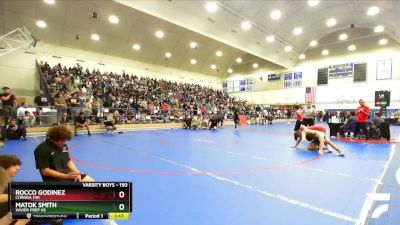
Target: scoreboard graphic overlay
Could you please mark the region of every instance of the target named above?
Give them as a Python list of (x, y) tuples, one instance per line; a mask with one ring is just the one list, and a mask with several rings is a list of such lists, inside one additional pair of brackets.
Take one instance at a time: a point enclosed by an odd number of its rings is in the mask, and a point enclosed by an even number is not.
[(132, 210), (132, 182), (108, 182), (74, 183), (61, 182), (53, 183), (31, 182), (13, 182), (9, 184), (9, 211), (14, 219), (128, 219)]

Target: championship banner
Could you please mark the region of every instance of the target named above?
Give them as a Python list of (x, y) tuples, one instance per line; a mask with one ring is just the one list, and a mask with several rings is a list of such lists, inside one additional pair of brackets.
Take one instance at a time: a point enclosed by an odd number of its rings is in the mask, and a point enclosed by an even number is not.
[(293, 78), (292, 73), (285, 73), (284, 76), (284, 87), (287, 88), (291, 88), (292, 86), (293, 79), (291, 78)]

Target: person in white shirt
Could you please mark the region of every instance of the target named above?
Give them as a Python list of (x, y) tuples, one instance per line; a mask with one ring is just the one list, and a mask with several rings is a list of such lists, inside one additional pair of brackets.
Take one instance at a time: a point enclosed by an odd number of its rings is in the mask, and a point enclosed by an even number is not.
[(302, 111), (303, 111), (303, 125), (308, 126), (313, 126), (315, 123), (315, 118), (316, 112), (315, 108), (312, 107), (312, 103), (310, 102), (308, 102), (305, 107), (304, 107)]
[(17, 108), (17, 112), (18, 124), (20, 125), (24, 125), (29, 127), (33, 125), (34, 125), (35, 119), (34, 115), (29, 111), (28, 107), (27, 107), (25, 102), (24, 101), (18, 109)]

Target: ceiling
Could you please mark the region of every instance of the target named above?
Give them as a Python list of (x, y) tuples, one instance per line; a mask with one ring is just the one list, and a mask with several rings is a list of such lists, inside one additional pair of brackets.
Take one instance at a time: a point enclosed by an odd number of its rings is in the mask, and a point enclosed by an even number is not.
[[(346, 1), (332, 0), (321, 0), (317, 6), (310, 7), (306, 0), (277, 0), (263, 1), (245, 0), (214, 1), (218, 6), (218, 10), (214, 13), (207, 12), (204, 8), (206, 1), (166, 0), (149, 1), (117, 0), (112, 1), (100, 0), (56, 0), (54, 5), (45, 4), (42, 0), (1, 0), (0, 5), (0, 35), (18, 27), (25, 26), (35, 35), (47, 43), (131, 59), (152, 64), (223, 78), (228, 76), (227, 68), (232, 68), (235, 74), (249, 74), (254, 72), (253, 64), (257, 63), (260, 69), (269, 71), (292, 67), (300, 62), (298, 58), (301, 53), (306, 55), (306, 60), (320, 59), (323, 48), (330, 51), (329, 57), (349, 54), (348, 45), (353, 44), (357, 47), (356, 52), (368, 51), (378, 48), (384, 48), (376, 43), (383, 38), (388, 39), (388, 47), (399, 46), (400, 34), (400, 12), (400, 1), (392, 0), (369, 1), (351, 0)], [(380, 7), (380, 12), (374, 16), (368, 16), (367, 12), (370, 6)], [(282, 12), (281, 18), (275, 21), (270, 18), (271, 11), (276, 9)], [(326, 20), (332, 17), (337, 18), (337, 25), (327, 28)], [(241, 29), (241, 21), (249, 21), (252, 25), (252, 29), (246, 30)], [(109, 15), (116, 15), (119, 19), (119, 24), (111, 24), (108, 20)], [(35, 22), (40, 19), (47, 23), (47, 28), (38, 28)], [(344, 32), (350, 36), (346, 41), (338, 41), (338, 35)], [(381, 33), (373, 33), (376, 25), (383, 25), (386, 29)], [(293, 35), (294, 27), (301, 27), (303, 31), (301, 35)], [(157, 30), (162, 30), (165, 35), (161, 40), (154, 35)], [(100, 41), (93, 41), (89, 36), (94, 33), (100, 34)], [(271, 44), (264, 40), (269, 34), (277, 39)], [(309, 47), (310, 40), (318, 40), (318, 47)], [(199, 47), (191, 50), (189, 43), (193, 41), (197, 42)], [(131, 48), (134, 43), (140, 44), (141, 48), (138, 52)], [(166, 61), (164, 54), (169, 51), (173, 56)], [(215, 54), (217, 50), (223, 51), (223, 56), (218, 58)], [(284, 48), (289, 45), (294, 49), (290, 52), (285, 52)], [(239, 64), (235, 62), (236, 57), (241, 57), (244, 61)], [(92, 19), (92, 12), (97, 12), (98, 18)], [(197, 65), (190, 64), (191, 59), (197, 59)], [(216, 64), (217, 70), (210, 69), (211, 64)], [(81, 39), (74, 39), (78, 33)], [(350, 28), (350, 24), (354, 24), (354, 28)]]
[[(248, 73), (255, 69), (251, 66), (254, 62), (269, 70), (281, 69), (283, 67), (208, 37), (140, 11), (113, 1), (97, 0), (80, 1), (74, 0), (55, 0), (55, 4), (51, 5), (45, 3), (41, 0), (17, 0), (1, 0), (0, 5), (0, 35), (19, 27), (25, 26), (36, 36), (40, 38), (46, 43), (121, 57), (148, 63), (222, 78), (226, 76), (228, 68), (230, 68), (237, 57), (241, 57), (244, 62), (234, 68), (234, 72)], [(110, 15), (117, 15), (119, 19), (119, 24), (112, 24), (107, 20)], [(35, 25), (38, 19), (46, 21), (46, 28), (40, 28)], [(162, 39), (157, 38), (154, 33), (158, 30), (162, 30), (165, 35)], [(100, 37), (100, 41), (94, 41), (90, 39), (92, 33), (97, 33)], [(140, 44), (142, 48), (138, 51), (133, 50), (132, 45), (136, 43)], [(198, 44), (198, 49), (193, 49), (188, 45), (193, 41)], [(215, 56), (218, 49), (224, 53), (222, 57)], [(172, 57), (166, 61), (165, 52), (170, 52)], [(92, 12), (97, 12), (98, 19), (92, 18)], [(196, 59), (197, 63), (193, 66), (190, 62), (191, 59)], [(218, 69), (211, 69), (211, 64), (215, 64)], [(81, 39), (75, 39), (78, 33)]]
[[(180, 0), (144, 1), (114, 0), (184, 27), (245, 51), (286, 68), (294, 67), (299, 61), (299, 55), (304, 52), (306, 59), (315, 58), (315, 52), (319, 52), (320, 57), (322, 48), (332, 48), (330, 56), (336, 56), (348, 54), (347, 46), (351, 40), (356, 46), (358, 40), (362, 40), (361, 45), (357, 47), (357, 51), (368, 51), (375, 48), (383, 48), (374, 40), (379, 37), (389, 39), (389, 45), (399, 45), (400, 35), (400, 12), (400, 1), (394, 0), (366, 1), (356, 0), (320, 0), (318, 5), (310, 7), (307, 0), (245, 0), (238, 1), (234, 0), (216, 1), (219, 9), (213, 13), (207, 12), (205, 5), (206, 1), (188, 1)], [(347, 41), (338, 42), (338, 32), (351, 32)], [(370, 6), (376, 6), (380, 9), (379, 13), (373, 16), (366, 15)], [(282, 15), (280, 19), (274, 21), (270, 16), (271, 12), (276, 9), (280, 10)], [(252, 28), (248, 30), (241, 30), (241, 21), (248, 21), (252, 24)], [(329, 28), (326, 24), (328, 18), (336, 18), (337, 24)], [(312, 48), (308, 45), (311, 40), (316, 40), (324, 45)], [(385, 29), (383, 33), (374, 33), (374, 28), (378, 25), (383, 25)], [(302, 35), (294, 35), (293, 30), (297, 27), (302, 27)], [(270, 35), (274, 36), (276, 40), (272, 43), (267, 43), (265, 39)], [(284, 48), (290, 45), (294, 49), (290, 52), (285, 52)], [(361, 48), (368, 41), (374, 44)], [(349, 31), (350, 24), (354, 24), (354, 28)]]

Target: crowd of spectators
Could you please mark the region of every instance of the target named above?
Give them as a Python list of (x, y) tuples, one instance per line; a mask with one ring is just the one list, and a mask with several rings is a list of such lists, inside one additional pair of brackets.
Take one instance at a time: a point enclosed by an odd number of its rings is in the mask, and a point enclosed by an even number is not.
[(228, 113), (234, 105), (244, 111), (250, 110), (251, 106), (244, 101), (237, 100), (225, 93), (221, 91), (199, 85), (173, 82), (162, 79), (157, 79), (132, 75), (126, 73), (118, 74), (111, 72), (101, 72), (97, 70), (84, 69), (78, 64), (72, 67), (67, 67), (60, 64), (52, 66), (45, 62), (40, 62), (41, 71), (50, 93), (54, 100), (54, 105), (57, 109), (61, 121), (64, 122), (77, 115), (82, 111), (87, 115), (90, 115), (93, 121), (97, 123), (101, 112), (101, 108), (105, 109), (104, 113), (114, 113), (114, 118), (116, 123), (143, 122), (150, 119), (164, 121), (174, 116), (174, 119), (181, 118), (186, 115), (210, 115), (215, 112), (224, 113)]

